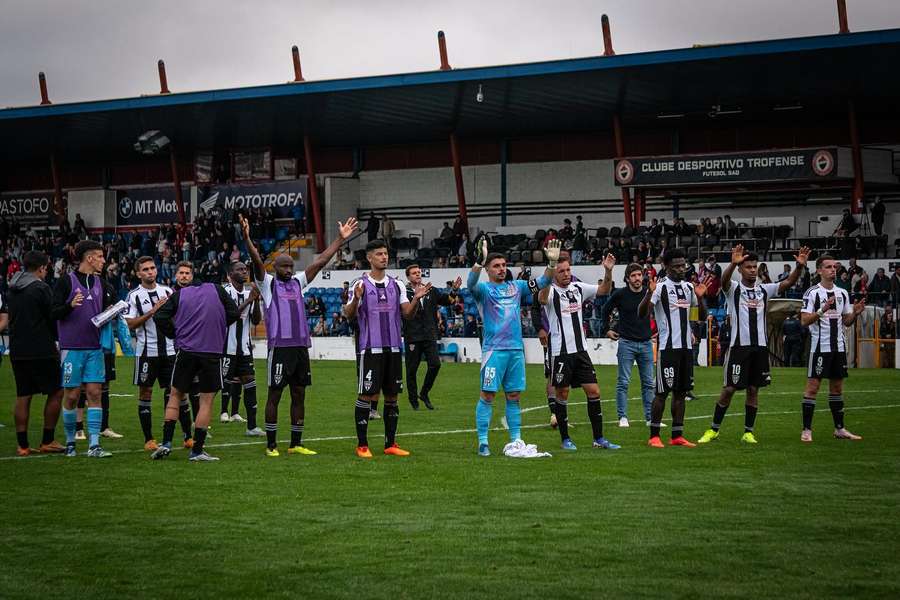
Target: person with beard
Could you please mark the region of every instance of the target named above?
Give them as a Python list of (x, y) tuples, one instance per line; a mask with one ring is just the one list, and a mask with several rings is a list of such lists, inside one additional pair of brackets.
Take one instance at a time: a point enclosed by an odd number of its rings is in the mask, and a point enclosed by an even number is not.
[[(170, 397), (171, 375), (176, 352), (173, 339), (167, 337), (158, 331), (153, 317), (174, 292), (171, 288), (157, 283), (157, 270), (154, 260), (147, 255), (136, 259), (134, 270), (141, 284), (130, 292), (127, 299), (128, 307), (125, 317), (128, 328), (135, 332), (136, 340), (133, 384), (139, 387), (138, 412), (139, 420), (145, 439), (145, 451), (154, 451), (159, 447), (152, 433), (152, 404), (153, 386), (156, 382), (163, 391), (163, 407), (164, 411)], [(179, 420), (184, 438), (184, 446), (189, 449), (192, 445), (191, 430), (192, 424), (189, 403), (186, 398), (179, 407)]]
[(366, 257), (372, 270), (352, 284), (353, 294), (343, 310), (348, 319), (358, 318), (359, 333), (357, 340), (358, 388), (354, 414), (358, 441), (356, 451), (357, 457), (369, 459), (373, 457), (368, 445), (367, 433), (369, 416), (372, 404), (381, 394), (384, 398), (384, 422), (385, 432), (384, 455), (409, 456), (409, 452), (399, 447), (395, 440), (399, 417), (397, 395), (402, 391), (401, 325), (400, 320), (413, 318), (419, 306), (419, 300), (429, 293), (432, 287), (430, 283), (419, 286), (410, 299), (403, 284), (386, 274), (389, 257), (387, 243), (381, 240), (375, 240), (366, 245)]
[(290, 416), (291, 441), (287, 454), (313, 455), (317, 453), (301, 445), (304, 430), (306, 389), (311, 383), (309, 352), (311, 341), (302, 292), (316, 277), (358, 227), (357, 218), (351, 217), (344, 223), (338, 222), (339, 234), (325, 250), (301, 272), (295, 272), (293, 259), (288, 254), (278, 254), (274, 260), (274, 276), (266, 272), (261, 256), (250, 238), (249, 223), (241, 216), (241, 226), (253, 264), (254, 275), (264, 309), (268, 350), (268, 394), (265, 415), (265, 428), (267, 440), (266, 457), (278, 457), (277, 438), (278, 407), (284, 387), (289, 387), (291, 399)]

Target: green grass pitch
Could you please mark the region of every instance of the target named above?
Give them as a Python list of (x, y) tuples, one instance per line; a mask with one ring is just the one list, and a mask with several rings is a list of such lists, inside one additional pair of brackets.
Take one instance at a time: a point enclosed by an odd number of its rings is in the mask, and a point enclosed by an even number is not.
[[(209, 450), (222, 462), (192, 465), (180, 449), (164, 462), (152, 462), (142, 448), (129, 359), (119, 359), (110, 424), (126, 438), (104, 443), (116, 455), (104, 461), (56, 456), (16, 459), (11, 410), (15, 390), (8, 360), (0, 373), (0, 537), (0, 598), (133, 598), (137, 597), (304, 598), (390, 598), (470, 597), (493, 598), (712, 597), (900, 597), (900, 373), (892, 370), (854, 370), (846, 383), (847, 427), (865, 437), (861, 442), (834, 441), (825, 393), (820, 394), (812, 445), (799, 443), (803, 369), (774, 369), (774, 384), (762, 392), (755, 448), (741, 445), (743, 400), (737, 395), (718, 441), (699, 448), (648, 449), (639, 400), (630, 400), (631, 429), (614, 425), (614, 367), (599, 367), (607, 437), (623, 445), (621, 451), (592, 451), (583, 394), (573, 393), (570, 416), (578, 452), (562, 454), (557, 433), (548, 427), (540, 366), (528, 366), (523, 437), (555, 455), (548, 459), (516, 460), (498, 456), (507, 433), (492, 430), (493, 458), (475, 456), (474, 409), (478, 385), (478, 365), (445, 363), (432, 396), (438, 410), (413, 412), (401, 396), (400, 444), (414, 453), (406, 459), (377, 454), (370, 462), (355, 458), (353, 416), (356, 376), (351, 362), (315, 362), (307, 403), (305, 443), (320, 455), (265, 458), (260, 439), (243, 437), (241, 424), (213, 424)], [(696, 399), (688, 404), (686, 434), (696, 440), (708, 426), (722, 368), (698, 368)], [(42, 401), (32, 407), (31, 443), (38, 444)], [(279, 440), (288, 438), (287, 397), (282, 401)], [(382, 421), (369, 425), (373, 449), (380, 449)], [(154, 397), (154, 427), (160, 436), (161, 401), (158, 389)]]

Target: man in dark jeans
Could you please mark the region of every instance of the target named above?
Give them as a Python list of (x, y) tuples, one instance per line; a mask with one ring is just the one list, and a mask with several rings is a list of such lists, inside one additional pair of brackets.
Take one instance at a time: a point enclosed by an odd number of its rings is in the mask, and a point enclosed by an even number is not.
[[(429, 394), (440, 369), (440, 359), (437, 347), (437, 341), (439, 337), (436, 311), (438, 306), (448, 306), (456, 302), (455, 294), (462, 284), (462, 280), (458, 277), (453, 284), (450, 294), (444, 294), (433, 288), (419, 300), (420, 308), (411, 319), (403, 320), (403, 337), (406, 344), (406, 366), (407, 386), (410, 404), (414, 410), (418, 410), (420, 399), (427, 409), (434, 410)], [(416, 290), (423, 285), (421, 268), (414, 264), (406, 267), (405, 271), (408, 282), (406, 289), (408, 300), (413, 301)], [(420, 391), (416, 379), (417, 369), (424, 353), (427, 363), (427, 373)]]

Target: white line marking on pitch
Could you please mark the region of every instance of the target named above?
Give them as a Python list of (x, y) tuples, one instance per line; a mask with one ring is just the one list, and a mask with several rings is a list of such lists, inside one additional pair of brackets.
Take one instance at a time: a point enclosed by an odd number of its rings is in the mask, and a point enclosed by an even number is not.
[[(464, 429), (444, 430), (420, 432), (398, 433), (397, 436), (407, 437), (445, 435), (465, 433), (475, 433), (476, 429)], [(248, 441), (218, 444), (206, 444), (205, 446), (211, 448), (226, 448), (266, 444), (264, 441)], [(357, 439), (355, 435), (349, 436), (331, 436), (315, 438), (308, 438), (303, 441), (310, 442), (344, 441)], [(900, 404), (886, 404), (884, 405), (874, 405), (850, 407), (845, 406), (844, 410), (865, 410), (895, 408), (900, 408)], [(11, 460), (25, 460), (55, 456), (50, 454), (34, 454), (27, 457), (8, 456), (0, 457), (0, 461)], [(772, 411), (758, 412), (757, 415), (784, 415), (797, 414), (799, 411)], [(116, 454), (123, 454), (146, 453), (144, 449), (132, 449), (113, 452)], [(521, 429), (534, 429), (547, 427), (546, 423), (522, 425)], [(711, 419), (713, 414), (687, 417), (684, 420)], [(743, 413), (726, 414), (726, 418), (738, 417), (743, 416)], [(490, 431), (506, 431), (501, 427), (493, 427)], [(572, 425), (587, 425), (587, 422), (571, 422)], [(815, 412), (830, 412), (830, 408), (822, 408)], [(618, 420), (607, 420), (603, 424), (615, 424)], [(279, 443), (288, 443), (289, 439), (279, 440)], [(866, 391), (858, 391), (855, 393), (870, 393)], [(173, 448), (173, 452), (182, 448)]]

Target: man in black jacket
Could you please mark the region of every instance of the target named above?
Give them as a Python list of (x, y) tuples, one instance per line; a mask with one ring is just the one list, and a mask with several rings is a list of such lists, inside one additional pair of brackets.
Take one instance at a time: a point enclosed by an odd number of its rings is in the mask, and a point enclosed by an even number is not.
[[(15, 422), (18, 442), (17, 456), (27, 456), (33, 452), (28, 441), (28, 425), (31, 400), (34, 394), (42, 394), (47, 396), (44, 412), (44, 425), (42, 441), (38, 451), (42, 453), (61, 453), (66, 449), (54, 440), (54, 432), (60, 413), (62, 396), (60, 359), (56, 343), (56, 325), (51, 315), (52, 303), (52, 291), (44, 281), (49, 267), (49, 258), (41, 252), (29, 251), (23, 257), (25, 271), (14, 275), (10, 282), (8, 296), (2, 312), (7, 313), (10, 330), (10, 355), (16, 386)], [(6, 327), (7, 315), (0, 313), (0, 330)]]
[[(463, 282), (459, 276), (453, 284), (450, 294), (444, 294), (433, 288), (419, 300), (421, 306), (411, 319), (403, 319), (404, 338), (406, 345), (406, 362), (407, 384), (410, 403), (414, 410), (419, 409), (419, 398), (429, 411), (434, 408), (429, 397), (429, 393), (434, 383), (440, 368), (440, 360), (437, 347), (437, 341), (439, 337), (437, 319), (437, 306), (448, 306), (456, 302), (456, 292)], [(406, 289), (408, 300), (413, 301), (416, 290), (423, 285), (421, 268), (414, 264), (407, 267), (405, 271), (408, 282)], [(419, 391), (416, 378), (418, 368), (423, 352), (427, 362), (427, 370), (421, 391)]]

